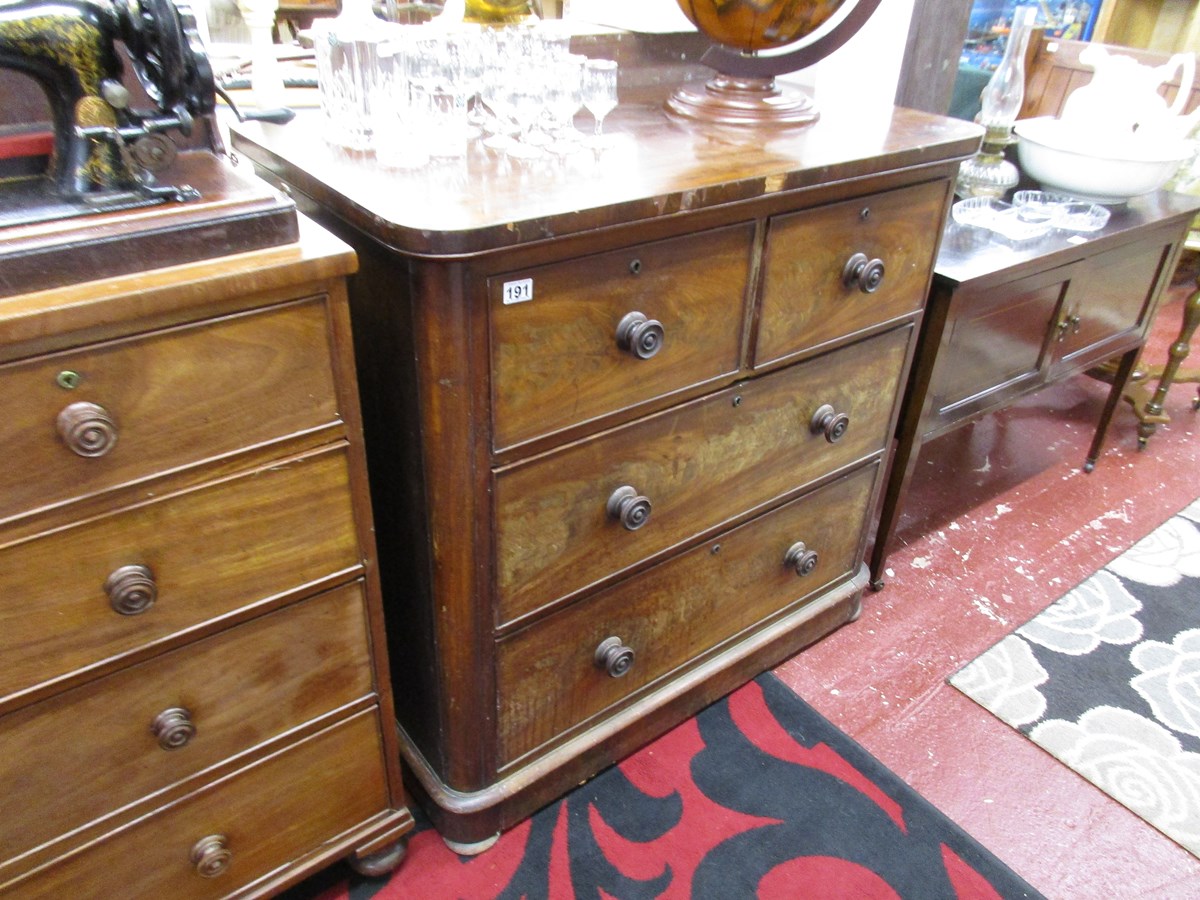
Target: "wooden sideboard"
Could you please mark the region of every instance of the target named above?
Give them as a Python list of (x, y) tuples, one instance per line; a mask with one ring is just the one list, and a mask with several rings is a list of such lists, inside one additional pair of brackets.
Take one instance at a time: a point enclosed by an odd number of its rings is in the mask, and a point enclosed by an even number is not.
[(319, 114), (303, 115), (287, 126), (237, 125), (232, 146), (359, 252), (360, 270), (351, 282), (351, 304), (402, 747), (415, 788), (444, 837), (467, 852), (755, 674), (856, 616), (867, 577), (862, 556), (958, 162), (978, 146), (977, 126), (910, 111), (829, 110), (808, 130), (728, 130), (672, 121), (657, 102), (625, 99), (604, 124), (615, 145), (602, 154), (523, 169), (473, 148), (466, 160), (409, 174), (326, 145)]
[(1104, 229), (1084, 235), (1056, 232), (1018, 246), (990, 238), (985, 231), (948, 222), (936, 266), (933, 285), (898, 433), (895, 462), (882, 506), (880, 524), (871, 559), (873, 588), (882, 588), (889, 542), (901, 515), (904, 497), (923, 444), (1044, 387), (1119, 358), (1110, 395), (1083, 467), (1090, 472), (1101, 450), (1108, 424), (1143, 346), (1165, 288), (1169, 284), (1192, 219), (1200, 209), (1200, 198), (1165, 191), (1144, 195), (1114, 208)]
[(0, 893), (24, 897), (239, 897), (271, 894), (341, 857), (372, 871), (398, 863), (411, 820), (400, 776), (345, 290), (355, 259), (348, 246), (303, 220), (298, 241), (277, 247), (98, 280), (78, 270), (74, 284), (0, 298), (0, 720)]

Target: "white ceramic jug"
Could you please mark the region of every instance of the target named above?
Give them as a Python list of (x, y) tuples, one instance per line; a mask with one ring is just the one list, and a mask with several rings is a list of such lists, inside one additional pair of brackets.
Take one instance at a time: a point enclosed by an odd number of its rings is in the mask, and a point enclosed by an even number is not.
[[(1130, 132), (1144, 128), (1160, 131), (1173, 130), (1171, 126), (1189, 98), (1195, 74), (1195, 54), (1191, 52), (1177, 53), (1161, 66), (1144, 65), (1129, 56), (1109, 53), (1102, 45), (1092, 44), (1079, 53), (1080, 62), (1093, 68), (1095, 73), (1089, 83), (1073, 91), (1067, 98), (1060, 118), (1093, 133)], [(1159, 92), (1159, 88), (1169, 81), (1177, 68), (1180, 73), (1180, 87), (1174, 101), (1170, 103)]]

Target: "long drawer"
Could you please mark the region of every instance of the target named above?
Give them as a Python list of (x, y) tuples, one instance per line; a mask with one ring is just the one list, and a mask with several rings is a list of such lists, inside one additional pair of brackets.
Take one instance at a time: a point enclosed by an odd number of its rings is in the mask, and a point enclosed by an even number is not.
[(30, 510), (49, 506), (311, 429), (340, 423), (333, 377), (324, 299), (320, 297), (262, 311), (150, 334), (0, 367), (0, 521)]
[(121, 885), (119, 892), (103, 891), (106, 896), (138, 897), (207, 898), (229, 895), (368, 821), (389, 807), (379, 735), (378, 711), (373, 708), (206, 787), (18, 884), (12, 894), (24, 898), (96, 897), (96, 884)]
[(869, 506), (880, 466), (876, 462), (573, 606), (501, 641), (497, 650), (499, 758), (506, 765), (571, 728), (580, 725), (713, 648), (737, 640), (740, 634), (852, 573), (860, 560)]
[(494, 443), (498, 449), (738, 370), (754, 228), (750, 223), (492, 277), (488, 282), (491, 338)]
[(499, 622), (509, 622), (651, 556), (766, 505), (814, 480), (882, 450), (888, 438), (891, 415), (912, 329), (904, 326), (831, 353), (744, 383), (500, 472), (495, 479)]
[(316, 718), (372, 694), (371, 659), (361, 583), (350, 584), (0, 718), (0, 792), (22, 815), (0, 817), (0, 845), (13, 857), (163, 789)]
[(246, 606), (361, 566), (344, 445), (280, 463), (0, 548), (0, 703), (19, 692), (171, 637)]
[[(924, 303), (946, 202), (946, 183), (937, 181), (778, 217), (769, 222), (763, 267), (762, 307), (754, 363), (761, 366), (920, 309)], [(874, 264), (882, 263), (882, 278), (870, 293), (862, 291), (881, 270)]]

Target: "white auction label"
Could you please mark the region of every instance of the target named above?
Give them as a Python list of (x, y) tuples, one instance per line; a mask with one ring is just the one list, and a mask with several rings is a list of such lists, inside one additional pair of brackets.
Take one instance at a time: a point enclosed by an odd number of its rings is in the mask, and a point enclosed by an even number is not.
[(533, 282), (531, 278), (514, 281), (505, 282), (503, 286), (503, 304), (508, 305), (529, 301), (533, 299)]

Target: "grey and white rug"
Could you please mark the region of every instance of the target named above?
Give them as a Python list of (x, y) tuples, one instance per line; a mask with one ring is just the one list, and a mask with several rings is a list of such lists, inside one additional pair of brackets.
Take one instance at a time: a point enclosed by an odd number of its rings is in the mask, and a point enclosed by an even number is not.
[(1200, 857), (1200, 499), (951, 677), (950, 683), (1191, 852)]

